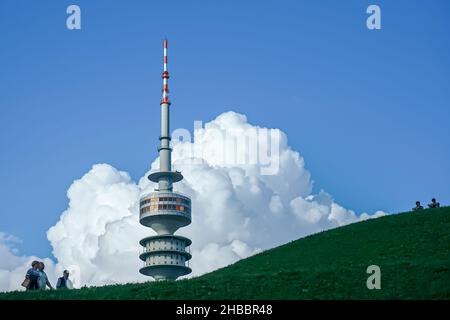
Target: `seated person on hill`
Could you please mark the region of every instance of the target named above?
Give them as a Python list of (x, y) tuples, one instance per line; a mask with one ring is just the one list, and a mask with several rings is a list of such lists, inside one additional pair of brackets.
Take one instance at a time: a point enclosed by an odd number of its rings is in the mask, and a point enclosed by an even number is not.
[(423, 206), (421, 206), (420, 201), (416, 201), (416, 206), (412, 209), (413, 211), (422, 210), (423, 208)]
[(433, 198), (431, 201), (430, 205), (429, 203), (428, 206), (430, 208), (438, 208), (440, 207), (440, 203), (435, 200), (437, 199)]

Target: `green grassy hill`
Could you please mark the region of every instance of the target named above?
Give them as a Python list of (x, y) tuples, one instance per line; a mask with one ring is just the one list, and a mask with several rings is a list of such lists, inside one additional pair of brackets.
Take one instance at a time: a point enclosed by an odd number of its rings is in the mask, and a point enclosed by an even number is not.
[[(267, 251), (200, 277), (173, 282), (152, 282), (141, 284), (117, 285), (66, 291), (26, 292), (15, 292), (0, 294), (0, 299), (431, 299), (450, 299), (450, 207), (438, 209), (426, 210), (419, 213), (406, 213), (389, 216), (350, 225), (310, 236)], [(368, 290), (366, 286), (367, 277), (366, 268), (373, 264), (381, 267), (381, 290)]]

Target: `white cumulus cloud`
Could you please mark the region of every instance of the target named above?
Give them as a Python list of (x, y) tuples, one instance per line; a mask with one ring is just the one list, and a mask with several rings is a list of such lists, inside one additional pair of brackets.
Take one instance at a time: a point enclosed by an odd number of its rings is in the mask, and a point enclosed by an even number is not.
[[(312, 195), (313, 185), (310, 174), (301, 155), (289, 147), (286, 135), (278, 129), (260, 128), (249, 123), (244, 115), (228, 111), (195, 131), (193, 140), (173, 143), (173, 168), (183, 173), (184, 180), (174, 185), (174, 189), (192, 197), (192, 224), (176, 232), (192, 239), (191, 253), (193, 257), (190, 263), (194, 276), (214, 270), (261, 251), (316, 232), (354, 222), (384, 215), (381, 210), (373, 214), (363, 213), (359, 215), (341, 206), (325, 190)], [(97, 164), (80, 179), (73, 182), (67, 193), (69, 204), (57, 223), (49, 229), (47, 234), (57, 261), (56, 265), (46, 259), (52, 279), (58, 273), (69, 266), (78, 272), (77, 285), (101, 285), (105, 284), (144, 281), (149, 279), (137, 273), (142, 264), (138, 257), (141, 249), (138, 243), (141, 238), (154, 234), (152, 230), (139, 224), (138, 204), (139, 195), (153, 190), (156, 186), (146, 178), (149, 173), (158, 169), (160, 159), (155, 159), (149, 171), (136, 184), (126, 172), (120, 171), (107, 164)], [(36, 257), (21, 257), (13, 250), (7, 235), (0, 233), (0, 290), (10, 290), (18, 288), (28, 265)], [(269, 164), (260, 157), (258, 161), (252, 161), (252, 156), (261, 151), (243, 148), (235, 142), (250, 132), (264, 132), (279, 138), (277, 142), (276, 174), (263, 174)], [(268, 150), (276, 144), (259, 138), (259, 145)]]

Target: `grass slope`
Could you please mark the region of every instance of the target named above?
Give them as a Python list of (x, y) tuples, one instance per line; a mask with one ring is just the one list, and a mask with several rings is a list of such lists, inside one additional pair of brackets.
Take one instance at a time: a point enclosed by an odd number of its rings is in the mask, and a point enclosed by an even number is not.
[[(450, 207), (438, 209), (427, 210), (417, 213), (406, 213), (393, 215), (350, 225), (313, 235), (267, 251), (200, 277), (173, 282), (153, 282), (88, 288), (66, 291), (25, 292), (13, 292), (0, 294), (0, 299), (431, 299), (450, 299)], [(373, 263), (381, 267), (381, 290), (368, 290), (366, 286), (367, 277), (366, 268)]]

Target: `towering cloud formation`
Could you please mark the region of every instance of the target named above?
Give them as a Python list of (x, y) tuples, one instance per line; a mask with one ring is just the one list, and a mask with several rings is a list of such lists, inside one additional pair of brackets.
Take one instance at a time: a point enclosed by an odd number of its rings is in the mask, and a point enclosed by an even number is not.
[[(188, 195), (192, 198), (192, 224), (176, 234), (187, 235), (194, 241), (191, 248), (193, 276), (214, 270), (261, 251), (312, 233), (384, 214), (381, 210), (372, 215), (364, 213), (359, 216), (336, 203), (329, 194), (323, 191), (313, 195), (310, 174), (305, 168), (303, 158), (288, 146), (285, 134), (277, 129), (265, 129), (250, 125), (245, 116), (228, 111), (194, 132), (195, 140), (174, 143), (173, 161), (175, 169), (182, 172), (185, 179), (176, 185), (179, 191)], [(70, 267), (77, 271), (77, 284), (96, 285), (141, 281), (148, 280), (137, 272), (142, 263), (138, 258), (140, 248), (138, 240), (151, 234), (151, 230), (140, 225), (138, 220), (138, 204), (139, 194), (152, 191), (155, 185), (146, 179), (148, 173), (157, 169), (159, 162), (155, 159), (149, 172), (140, 179), (138, 184), (134, 183), (126, 172), (119, 171), (107, 164), (97, 164), (79, 180), (75, 181), (68, 190), (69, 205), (55, 225), (48, 230), (48, 237), (58, 262), (55, 267), (49, 262), (51, 273)], [(22, 280), (25, 267), (33, 257), (18, 257), (11, 250), (5, 235), (0, 236), (0, 290), (16, 289)], [(251, 148), (242, 148), (234, 142), (242, 140), (243, 136), (251, 136), (253, 132), (268, 133), (268, 139), (259, 139), (259, 155), (254, 162)], [(270, 164), (261, 159), (261, 151), (276, 150), (275, 158)], [(277, 137), (278, 141), (270, 140), (270, 136)], [(8, 257), (8, 263), (4, 263), (4, 257)], [(277, 171), (267, 171), (268, 167)]]

